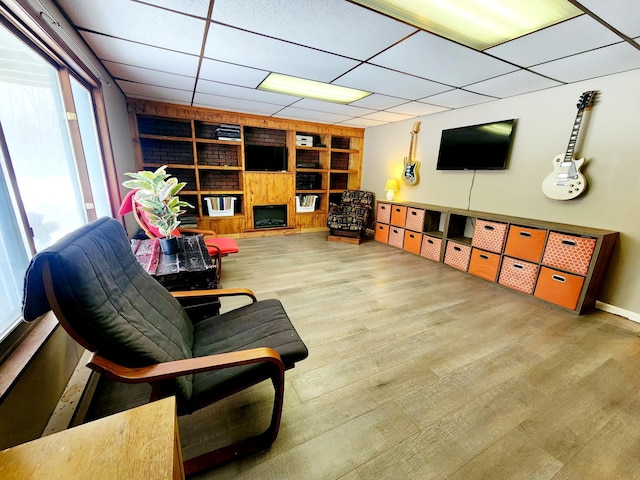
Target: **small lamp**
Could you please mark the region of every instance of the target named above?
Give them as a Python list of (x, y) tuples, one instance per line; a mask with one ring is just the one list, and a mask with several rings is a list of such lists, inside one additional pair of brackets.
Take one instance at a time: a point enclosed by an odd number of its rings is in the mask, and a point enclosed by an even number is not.
[(398, 190), (398, 185), (396, 180), (394, 179), (388, 179), (385, 186), (384, 190), (386, 191), (386, 198), (388, 201), (392, 201), (394, 197), (395, 192)]

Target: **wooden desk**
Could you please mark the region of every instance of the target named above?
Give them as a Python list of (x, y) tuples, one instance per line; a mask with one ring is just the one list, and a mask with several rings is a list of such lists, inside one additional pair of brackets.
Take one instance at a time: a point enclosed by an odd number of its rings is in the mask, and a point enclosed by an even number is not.
[(177, 422), (175, 398), (170, 397), (32, 441), (0, 452), (0, 479), (58, 480), (139, 479), (151, 480), (185, 479)]

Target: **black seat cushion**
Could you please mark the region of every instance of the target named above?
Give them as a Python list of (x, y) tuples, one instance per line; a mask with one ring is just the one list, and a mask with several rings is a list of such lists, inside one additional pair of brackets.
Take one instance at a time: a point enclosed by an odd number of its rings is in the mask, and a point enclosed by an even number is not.
[[(307, 357), (308, 351), (288, 317), (280, 301), (273, 299), (269, 299), (250, 304), (220, 315), (204, 319), (194, 325), (194, 342), (192, 352), (193, 357), (198, 357), (260, 347), (270, 347), (278, 352), (286, 368)], [(222, 370), (197, 374), (193, 375), (193, 393), (189, 407), (194, 410), (216, 398), (223, 392), (231, 391), (250, 382), (254, 379), (263, 379), (268, 377), (265, 364), (255, 364), (251, 365), (229, 368)]]

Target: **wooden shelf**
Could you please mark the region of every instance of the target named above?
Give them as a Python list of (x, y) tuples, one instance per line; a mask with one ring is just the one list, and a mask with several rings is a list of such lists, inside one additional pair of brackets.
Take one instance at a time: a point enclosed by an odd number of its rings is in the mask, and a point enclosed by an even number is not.
[[(169, 168), (179, 181), (187, 181), (187, 189), (183, 195), (197, 195), (196, 215), (200, 229), (214, 224), (218, 233), (243, 233), (253, 230), (253, 207), (257, 205), (287, 205), (288, 228), (282, 231), (325, 228), (329, 195), (340, 193), (346, 189), (360, 189), (364, 129), (352, 127), (322, 124), (176, 105), (138, 99), (128, 99), (129, 121), (137, 169), (160, 167), (164, 158), (176, 158)], [(287, 172), (245, 171), (244, 145), (286, 146), (287, 151)], [(228, 217), (209, 217), (203, 206), (202, 196), (230, 195), (241, 197), (236, 204), (240, 214)], [(315, 194), (319, 196), (318, 209), (313, 212), (296, 212), (295, 195)], [(241, 141), (217, 140), (218, 128), (224, 125), (232, 125), (240, 128)], [(314, 136), (314, 143), (326, 146), (296, 146), (296, 134)], [(296, 186), (310, 186), (314, 189), (304, 190)], [(303, 178), (315, 174), (318, 178)], [(296, 168), (304, 163), (308, 166)]]

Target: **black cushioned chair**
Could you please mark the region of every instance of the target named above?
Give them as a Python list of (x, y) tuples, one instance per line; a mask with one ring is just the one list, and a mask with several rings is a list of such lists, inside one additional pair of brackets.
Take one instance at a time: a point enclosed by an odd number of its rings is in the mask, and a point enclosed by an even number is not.
[(366, 229), (371, 227), (373, 222), (373, 217), (372, 212), (374, 201), (374, 192), (355, 190), (347, 190), (342, 193), (340, 203), (331, 205), (327, 217), (327, 227), (331, 230), (327, 240), (360, 244), (364, 236)]
[[(261, 434), (185, 461), (185, 472), (190, 473), (269, 447), (277, 436), (281, 417), (284, 388), (284, 372), (309, 353), (278, 300), (257, 301), (251, 290), (240, 289), (169, 292), (143, 270), (132, 253), (129, 241), (123, 228), (116, 220), (103, 218), (78, 229), (34, 257), (26, 274), (23, 310), (25, 320), (30, 321), (52, 309), (67, 332), (84, 347), (94, 353), (87, 366), (111, 379), (131, 383), (149, 383), (152, 387), (152, 400), (175, 394), (180, 414), (189, 413), (264, 380), (271, 379), (275, 390), (274, 406), (270, 426)], [(207, 296), (247, 295), (253, 302), (218, 316), (201, 316), (194, 322), (175, 297), (192, 299)]]

